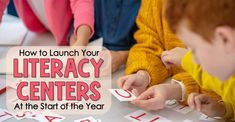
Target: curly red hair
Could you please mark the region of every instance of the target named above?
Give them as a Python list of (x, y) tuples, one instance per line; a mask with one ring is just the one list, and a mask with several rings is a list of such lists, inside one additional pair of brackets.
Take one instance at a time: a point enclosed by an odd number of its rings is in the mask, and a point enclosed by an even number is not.
[(165, 8), (165, 16), (168, 23), (173, 32), (176, 33), (178, 27), (180, 22), (184, 19), (188, 22), (189, 28), (192, 31), (200, 35), (204, 38), (209, 41), (212, 37), (214, 35), (212, 35), (216, 27), (221, 26), (228, 26), (234, 28), (235, 26), (235, 0), (167, 0), (167, 2)]

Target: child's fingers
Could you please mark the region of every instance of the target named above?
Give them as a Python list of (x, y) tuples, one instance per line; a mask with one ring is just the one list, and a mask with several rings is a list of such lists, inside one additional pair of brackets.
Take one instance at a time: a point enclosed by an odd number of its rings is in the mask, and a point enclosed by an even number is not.
[(201, 95), (197, 95), (199, 96), (195, 96), (194, 100), (195, 102), (196, 110), (200, 112), (201, 110), (201, 103), (202, 105), (201, 99)]
[(134, 104), (142, 108), (149, 110), (157, 110), (165, 108), (164, 107), (164, 105), (160, 105), (158, 102), (158, 98), (150, 98), (152, 99), (144, 100), (138, 100), (134, 102)]
[(161, 59), (163, 63), (166, 67), (167, 68), (169, 68), (168, 63), (167, 55), (166, 55), (162, 57), (161, 58)]
[(139, 95), (141, 96), (137, 97), (138, 100), (145, 100), (150, 98), (150, 95), (151, 97), (154, 93), (154, 89), (155, 88), (151, 87), (150, 88), (146, 90), (146, 91)]
[(163, 51), (161, 57), (163, 57), (167, 55), (169, 55), (169, 51)]
[(204, 104), (202, 104), (201, 107), (201, 112), (209, 117), (215, 117), (210, 115), (211, 112), (209, 108), (208, 109), (208, 105)]
[(188, 97), (187, 102), (189, 106), (190, 107), (194, 109), (194, 104), (193, 100), (194, 96), (193, 98), (193, 93), (191, 93)]
[(146, 100), (136, 100), (132, 101), (133, 104), (142, 108), (147, 108), (148, 105), (146, 104)]
[(70, 46), (71, 46), (75, 43), (76, 39), (76, 37), (73, 33), (70, 37), (69, 42), (70, 42)]
[(159, 102), (159, 98), (155, 97), (157, 98), (151, 98), (153, 99), (146, 100), (146, 104), (149, 106), (145, 109), (152, 110), (156, 110), (163, 109), (165, 104), (161, 104), (163, 103)]
[(201, 94), (195, 97), (195, 101), (197, 108), (198, 111), (201, 111), (202, 109), (202, 105), (206, 105), (210, 104), (211, 100), (210, 97), (209, 97), (205, 94)]
[(128, 77), (129, 76), (124, 76), (120, 77), (117, 81), (117, 85), (119, 88), (123, 88), (123, 85), (126, 80)]
[(140, 95), (137, 89), (133, 89), (131, 92), (136, 96), (139, 96)]
[(130, 77), (127, 79), (126, 80), (123, 84), (123, 89), (126, 90), (130, 89), (132, 85), (135, 81), (135, 79), (134, 79)]
[(173, 57), (169, 55), (166, 55), (162, 57), (162, 60), (163, 64), (167, 67), (165, 68), (169, 68), (172, 67), (175, 63), (174, 59), (175, 61), (174, 57)]
[(195, 104), (194, 99), (196, 95), (197, 97), (198, 93), (191, 93), (188, 98), (188, 104), (191, 108), (195, 109)]

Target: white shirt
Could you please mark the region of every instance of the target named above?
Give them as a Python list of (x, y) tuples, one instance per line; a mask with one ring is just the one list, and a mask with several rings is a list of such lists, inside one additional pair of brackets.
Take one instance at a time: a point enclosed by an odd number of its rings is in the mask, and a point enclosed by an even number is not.
[(47, 18), (46, 17), (45, 8), (43, 0), (27, 0), (28, 2), (28, 3), (32, 9), (34, 13), (38, 18), (39, 20), (45, 27), (46, 28), (49, 30), (50, 30), (48, 24)]

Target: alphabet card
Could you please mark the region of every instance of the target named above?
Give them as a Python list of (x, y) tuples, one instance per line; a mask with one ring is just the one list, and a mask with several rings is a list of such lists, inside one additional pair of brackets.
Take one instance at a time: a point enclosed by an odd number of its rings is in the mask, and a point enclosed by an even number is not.
[(192, 111), (192, 110), (194, 110), (189, 107), (185, 105), (180, 105), (174, 108), (173, 109), (178, 112), (184, 114), (186, 114)]
[(0, 107), (0, 122), (2, 122), (9, 119), (13, 117), (13, 114), (5, 109), (1, 109)]
[(31, 117), (33, 116), (33, 117), (37, 115), (37, 114), (41, 114), (44, 112), (42, 111), (36, 111), (27, 110), (20, 112), (13, 114), (13, 115), (17, 120), (21, 120), (26, 118), (30, 118), (35, 119)]
[(172, 122), (172, 121), (165, 118), (159, 115), (154, 115), (148, 112), (141, 110), (139, 110), (135, 112), (125, 116), (125, 118), (133, 122)]
[(178, 106), (178, 102), (175, 100), (167, 100), (165, 103), (165, 107), (168, 108), (173, 108), (177, 106)]
[(55, 113), (50, 112), (46, 112), (42, 114), (31, 115), (33, 116), (27, 117), (28, 118), (33, 119), (38, 121), (41, 122), (59, 122), (65, 119), (65, 117), (57, 114)]
[(119, 89), (109, 89), (109, 90), (118, 100), (123, 101), (131, 101), (137, 98), (136, 97), (134, 94), (127, 90)]
[(91, 116), (89, 117), (83, 118), (78, 120), (74, 120), (74, 122), (97, 122), (101, 120), (97, 120)]
[(216, 119), (215, 118), (211, 118), (204, 114), (202, 114), (200, 118), (199, 119), (199, 120), (208, 121), (216, 121)]

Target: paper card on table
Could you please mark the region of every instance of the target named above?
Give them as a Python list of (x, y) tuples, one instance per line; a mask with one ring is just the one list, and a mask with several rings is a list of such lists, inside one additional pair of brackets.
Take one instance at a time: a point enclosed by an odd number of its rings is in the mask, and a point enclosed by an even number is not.
[(31, 111), (27, 110), (25, 111), (19, 112), (13, 115), (17, 120), (22, 120), (23, 119), (33, 117), (31, 116), (43, 113), (39, 111)]
[(8, 86), (14, 89), (17, 89), (18, 85), (20, 82), (8, 80), (7, 82), (7, 86)]
[(133, 122), (172, 122), (172, 121), (165, 118), (159, 115), (154, 114), (156, 115), (154, 115), (148, 112), (141, 110), (137, 110), (139, 111), (136, 111), (130, 114), (125, 116), (125, 118)]
[(136, 97), (133, 93), (132, 93), (129, 91), (121, 89), (109, 89), (112, 94), (118, 99), (121, 101), (131, 101), (137, 98)]
[(165, 107), (169, 108), (173, 108), (177, 106), (178, 106), (178, 102), (175, 100), (167, 100), (165, 103)]
[(97, 122), (96, 118), (95, 120), (92, 116), (84, 118), (78, 120), (74, 120), (74, 122)]
[(194, 122), (191, 120), (185, 119), (187, 120), (182, 121), (185, 122)]
[(23, 45), (22, 44), (24, 39), (27, 33), (27, 29), (26, 28), (23, 24), (22, 22), (3, 22), (2, 24), (1, 22), (0, 29), (0, 45), (17, 46)]
[(27, 116), (32, 115), (32, 112), (30, 111), (23, 111), (25, 112), (20, 112), (13, 115), (17, 120), (21, 120), (26, 118)]
[(2, 122), (9, 119), (13, 117), (13, 113), (10, 112), (5, 109), (0, 109), (0, 122)]
[(145, 121), (148, 116), (150, 116), (152, 115), (147, 112), (142, 110), (137, 110), (139, 111), (136, 111), (130, 114), (125, 116), (125, 118), (132, 121), (132, 122), (136, 122)]
[(13, 74), (11, 73), (6, 72), (7, 70), (6, 71), (7, 68), (6, 55), (8, 51), (10, 48), (11, 47), (2, 47), (1, 45), (0, 50), (0, 61), (1, 67), (0, 74), (5, 74), (3, 75), (8, 74)]
[[(14, 81), (13, 79), (9, 78), (1, 78), (0, 76), (0, 82), (4, 82), (5, 83), (5, 87), (10, 87), (14, 89), (17, 89), (18, 85), (21, 81), (22, 80), (18, 81)], [(6, 77), (9, 77), (7, 74)], [(0, 89), (1, 89), (1, 88), (0, 87)]]
[(101, 119), (97, 119), (96, 121), (98, 122), (102, 122)]
[(0, 94), (4, 93), (6, 90), (6, 83), (5, 79), (0, 77)]
[(184, 114), (186, 114), (192, 111), (193, 110), (189, 107), (185, 105), (180, 105), (174, 108), (173, 109), (178, 112)]
[(17, 97), (15, 97), (11, 99), (10, 98), (9, 103), (14, 104), (19, 103), (17, 102), (21, 102), (19, 98)]
[(148, 118), (147, 121), (148, 122), (171, 122), (173, 121), (169, 120), (166, 118), (159, 115), (153, 115), (153, 116)]
[(203, 114), (202, 114), (199, 119), (199, 120), (208, 121), (215, 121), (216, 119), (208, 117), (207, 115)]
[(29, 117), (26, 118), (34, 119), (40, 122), (59, 122), (65, 119), (65, 117), (57, 114), (55, 113), (49, 112), (45, 112), (47, 113), (33, 115)]

